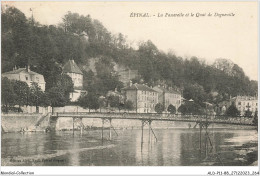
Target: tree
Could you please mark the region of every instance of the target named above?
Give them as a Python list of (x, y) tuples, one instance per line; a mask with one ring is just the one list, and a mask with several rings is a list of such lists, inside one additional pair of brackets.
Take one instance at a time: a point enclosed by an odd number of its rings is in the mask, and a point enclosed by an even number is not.
[(108, 99), (108, 104), (109, 102), (110, 107), (119, 108), (120, 102), (119, 96), (110, 95), (107, 99)]
[(200, 104), (204, 104), (203, 103), (206, 99), (207, 97), (206, 92), (205, 92), (203, 87), (202, 86), (198, 84), (194, 84), (186, 83), (184, 87), (184, 91), (183, 94), (185, 95), (183, 95), (185, 99), (190, 100), (188, 99), (193, 99), (195, 103), (196, 102)]
[(198, 103), (194, 102), (193, 103), (191, 102), (186, 102), (186, 103), (181, 105), (178, 109), (178, 111), (182, 113), (183, 114), (198, 114), (198, 115), (202, 114), (202, 108)]
[(52, 108), (52, 112), (54, 112), (54, 107), (61, 107), (65, 106), (66, 102), (67, 102), (62, 90), (62, 88), (58, 87), (54, 87), (50, 88), (47, 92), (47, 96), (49, 101), (49, 103)]
[[(245, 95), (254, 96), (257, 92), (258, 85), (257, 81), (250, 80), (244, 73), (242, 68), (226, 59), (219, 59), (212, 65), (205, 64), (202, 59), (195, 57), (188, 59), (184, 59), (174, 54), (173, 52), (165, 53), (161, 51), (150, 41), (140, 43), (139, 48), (135, 49), (128, 46), (128, 42), (123, 34), (116, 35), (112, 35), (101, 22), (90, 17), (90, 15), (85, 16), (75, 13), (68, 12), (62, 19), (62, 25), (58, 26), (50, 25), (37, 25), (25, 16), (21, 11), (13, 7), (2, 10), (1, 16), (2, 36), (1, 54), (2, 72), (10, 71), (15, 65), (20, 68), (29, 64), (32, 70), (43, 75), (46, 82), (46, 91), (54, 87), (62, 87), (63, 96), (67, 99), (72, 91), (71, 86), (67, 86), (66, 78), (62, 79), (62, 65), (68, 60), (73, 58), (83, 69), (84, 77), (84, 86), (88, 91), (92, 91), (99, 95), (106, 95), (107, 91), (117, 88), (119, 91), (122, 85), (114, 71), (114, 66), (128, 66), (129, 69), (138, 71), (138, 79), (133, 82), (142, 80), (149, 85), (155, 85), (158, 83), (165, 83), (169, 86), (175, 85), (183, 90), (184, 99), (192, 99), (202, 107), (205, 100), (216, 104), (225, 100), (229, 100), (230, 96)], [(84, 71), (92, 59), (95, 58), (95, 68), (91, 68), (94, 73)], [(213, 91), (217, 95), (211, 95)]]
[(158, 113), (162, 113), (164, 109), (164, 107), (161, 103), (157, 103), (155, 107), (155, 111)]
[(16, 80), (17, 81), (13, 81), (13, 86), (14, 92), (16, 95), (15, 101), (18, 106), (19, 104), (19, 110), (17, 111), (20, 111), (20, 107), (24, 105), (28, 105), (29, 88), (28, 84), (25, 82), (20, 81)]
[(187, 105), (186, 107), (183, 103), (178, 109), (178, 112), (181, 112), (184, 116), (187, 112)]
[(69, 101), (70, 93), (74, 91), (74, 85), (72, 80), (71, 77), (66, 74), (61, 74), (58, 78), (56, 85), (61, 88), (65, 98), (66, 98), (67, 102)]
[(167, 109), (167, 111), (171, 113), (171, 114), (175, 114), (176, 112), (176, 107), (171, 104), (170, 104)]
[(89, 109), (94, 109), (95, 110), (99, 109), (99, 104), (97, 95), (94, 94), (94, 95), (89, 96), (89, 103), (90, 101), (89, 105)]
[(128, 112), (134, 109), (134, 105), (132, 101), (131, 100), (127, 100), (125, 103), (124, 107), (127, 111), (128, 109)]
[(2, 106), (3, 104), (5, 108), (4, 109), (5, 112), (8, 112), (9, 107), (15, 105), (15, 100), (17, 95), (15, 94), (12, 82), (7, 78), (2, 78), (1, 81), (2, 81), (1, 84), (1, 98)]
[(226, 112), (226, 115), (229, 116), (236, 117), (234, 116), (239, 116), (240, 114), (240, 113), (234, 104), (234, 103), (230, 106), (229, 107)]
[(82, 97), (81, 96), (78, 102), (80, 106), (86, 109), (87, 108), (89, 108), (89, 112), (91, 108), (92, 109), (93, 109), (97, 110), (100, 106), (98, 97), (95, 93), (91, 92), (88, 93), (88, 94)]
[(44, 103), (43, 101), (44, 93), (38, 85), (37, 83), (33, 82), (30, 88), (29, 95), (29, 104), (36, 107), (36, 112), (39, 112), (39, 106), (43, 105)]
[(120, 113), (121, 109), (124, 109), (125, 104), (123, 102), (119, 102), (118, 109)]
[(244, 116), (247, 117), (252, 117), (252, 110), (251, 112), (248, 108), (245, 112)]
[(84, 96), (79, 97), (78, 102), (77, 100), (78, 105), (84, 108), (85, 109), (89, 108), (89, 102), (86, 95)]

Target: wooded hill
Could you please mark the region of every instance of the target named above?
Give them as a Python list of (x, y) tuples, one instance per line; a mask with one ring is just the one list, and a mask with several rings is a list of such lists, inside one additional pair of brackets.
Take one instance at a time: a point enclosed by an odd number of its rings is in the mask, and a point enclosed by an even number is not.
[[(163, 84), (170, 86), (175, 86), (182, 90), (184, 98), (191, 99), (200, 104), (205, 101), (216, 103), (224, 100), (228, 100), (231, 96), (242, 95), (249, 95), (254, 96), (257, 92), (257, 81), (253, 81), (249, 79), (238, 65), (231, 63), (225, 59), (219, 59), (212, 65), (208, 65), (202, 60), (196, 57), (186, 58), (179, 57), (171, 53), (167, 53), (160, 51), (151, 41), (141, 42), (137, 50), (128, 45), (126, 37), (122, 34), (113, 34), (106, 29), (100, 21), (93, 19), (90, 15), (84, 16), (74, 13), (69, 12), (61, 19), (61, 23), (57, 26), (51, 25), (42, 25), (31, 18), (27, 19), (22, 12), (15, 8), (11, 7), (2, 10), (2, 72), (11, 71), (15, 65), (18, 67), (24, 67), (29, 64), (32, 70), (36, 72), (44, 75), (46, 83), (46, 91), (54, 87), (59, 80), (62, 70), (62, 66), (70, 59), (74, 59), (83, 71), (84, 75), (84, 88), (98, 95), (105, 95), (108, 90), (120, 89), (122, 84), (114, 73), (113, 67), (113, 63), (126, 66), (139, 72), (141, 78), (133, 81), (146, 83), (151, 86)], [(99, 58), (96, 68), (97, 75), (88, 69), (88, 60), (92, 58)]]

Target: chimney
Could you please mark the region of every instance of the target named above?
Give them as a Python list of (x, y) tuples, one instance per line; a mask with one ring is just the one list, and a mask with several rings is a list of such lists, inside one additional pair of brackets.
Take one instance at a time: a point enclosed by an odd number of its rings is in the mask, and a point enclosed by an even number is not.
[(28, 65), (27, 68), (27, 72), (30, 72), (30, 65)]

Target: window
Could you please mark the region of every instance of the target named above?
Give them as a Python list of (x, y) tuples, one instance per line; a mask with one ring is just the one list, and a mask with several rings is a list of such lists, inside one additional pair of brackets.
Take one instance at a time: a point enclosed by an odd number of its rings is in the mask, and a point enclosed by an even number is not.
[(36, 82), (39, 82), (39, 78), (37, 76), (36, 78)]
[(238, 102), (238, 105), (241, 105), (241, 102)]
[(28, 76), (25, 76), (25, 79), (28, 80)]

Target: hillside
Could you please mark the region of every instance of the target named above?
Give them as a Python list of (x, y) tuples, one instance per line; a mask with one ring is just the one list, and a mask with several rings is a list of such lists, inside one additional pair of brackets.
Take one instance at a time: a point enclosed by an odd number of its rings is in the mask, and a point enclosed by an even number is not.
[(122, 84), (114, 73), (114, 67), (115, 63), (137, 71), (142, 77), (134, 82), (144, 82), (151, 86), (159, 84), (164, 84), (177, 87), (182, 90), (184, 98), (189, 99), (191, 98), (201, 104), (205, 101), (216, 103), (230, 98), (230, 96), (243, 95), (249, 95), (254, 96), (257, 92), (257, 82), (249, 79), (244, 73), (242, 68), (226, 59), (219, 59), (212, 65), (208, 65), (202, 60), (196, 57), (192, 57), (189, 59), (179, 57), (171, 53), (165, 53), (159, 50), (151, 41), (147, 41), (140, 44), (138, 49), (131, 48), (128, 44), (126, 37), (122, 34), (111, 34), (98, 20), (92, 19), (90, 15), (84, 16), (74, 13), (69, 12), (61, 19), (61, 23), (57, 26), (51, 25), (48, 26), (39, 24), (33, 19), (27, 19), (22, 12), (15, 8), (9, 8), (2, 11), (2, 72), (10, 71), (14, 66), (23, 67), (29, 64), (32, 70), (44, 75), (46, 83), (46, 90), (52, 88), (57, 80), (62, 71), (62, 66), (70, 59), (74, 59), (83, 71), (84, 75), (84, 88), (99, 95), (105, 95), (108, 90), (120, 89)]

